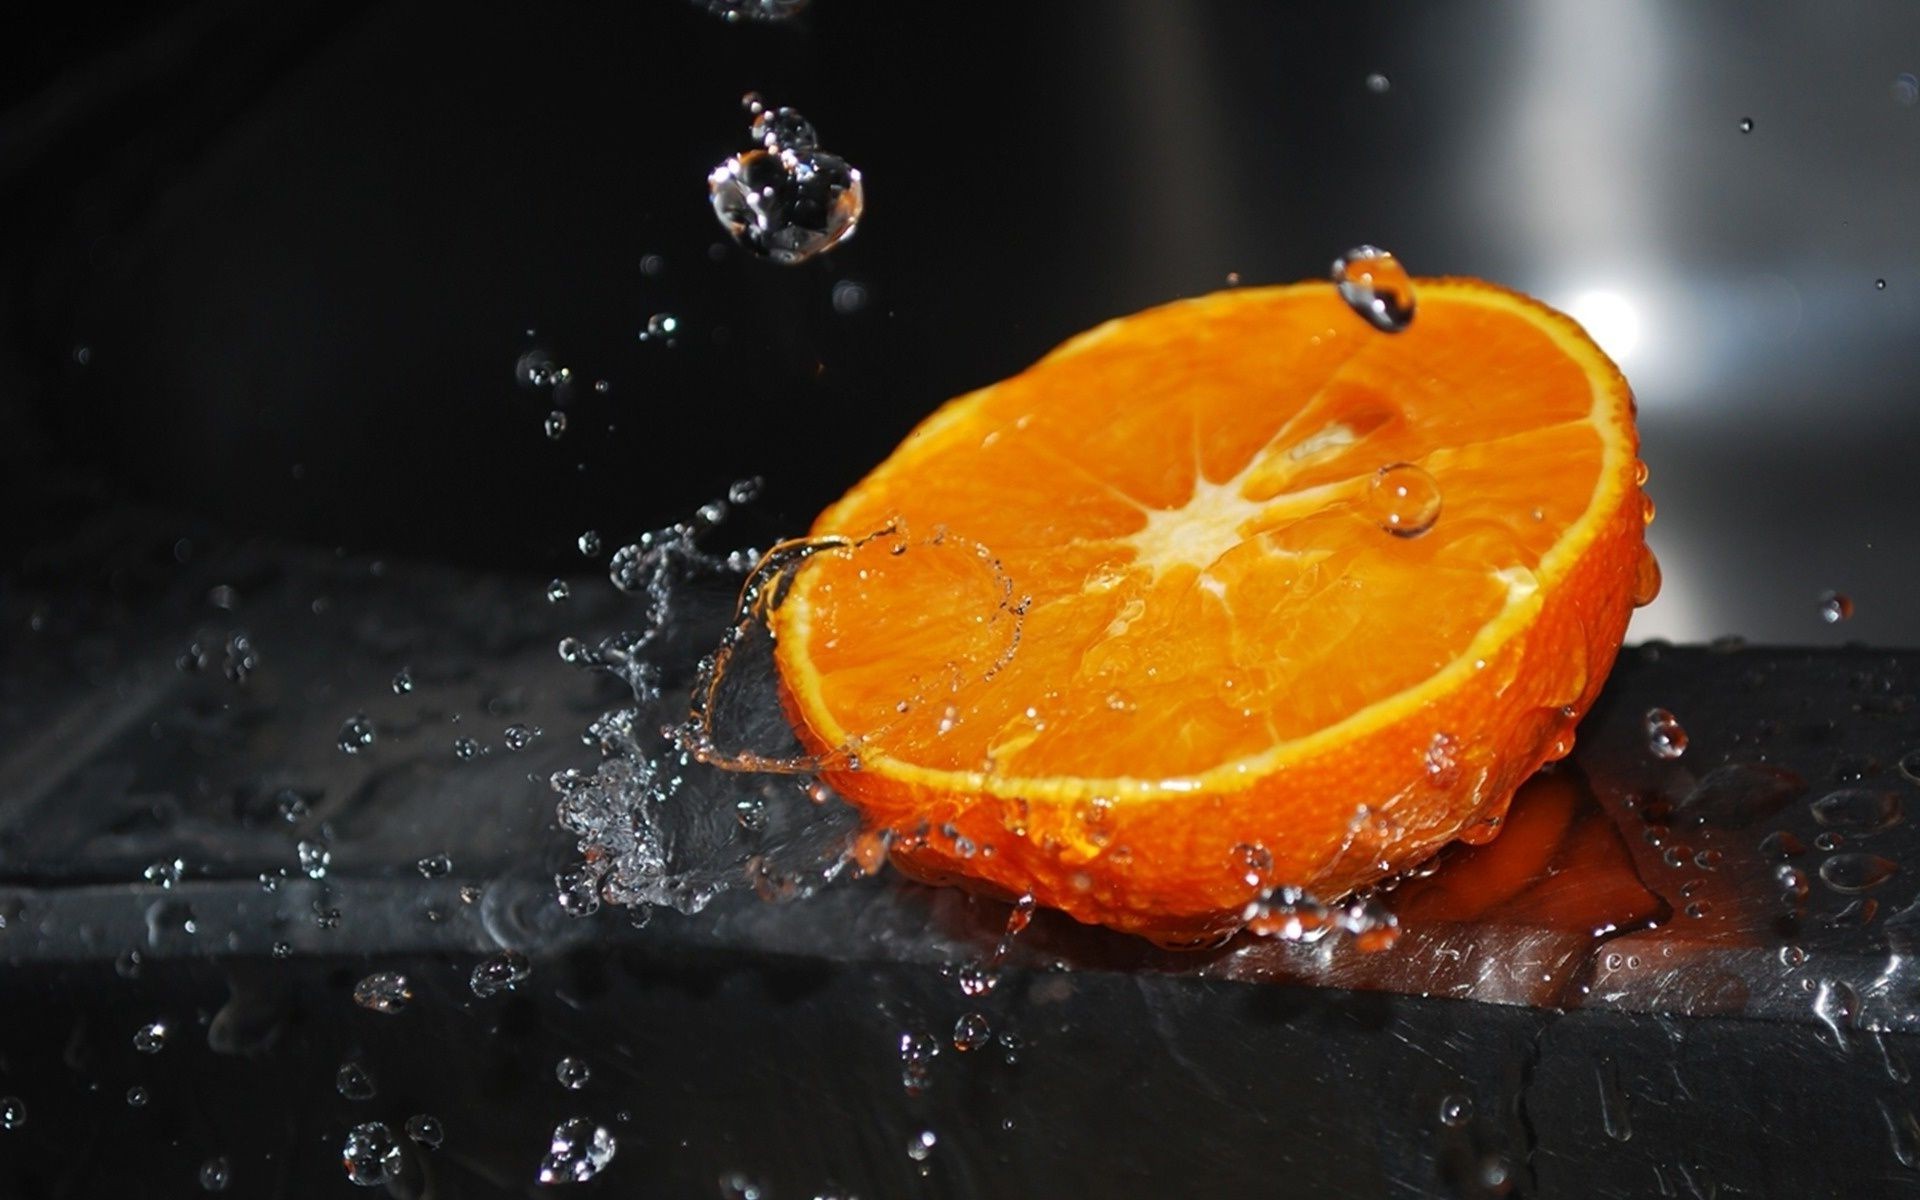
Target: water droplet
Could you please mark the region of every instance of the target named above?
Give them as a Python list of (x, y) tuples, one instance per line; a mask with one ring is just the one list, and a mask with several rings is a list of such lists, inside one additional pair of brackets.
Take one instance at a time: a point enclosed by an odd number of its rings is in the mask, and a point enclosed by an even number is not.
[(558, 440), (565, 434), (568, 424), (568, 417), (564, 411), (557, 409), (550, 411), (544, 421), (544, 430), (547, 437), (551, 440)]
[(599, 910), (601, 903), (599, 887), (599, 877), (586, 865), (576, 865), (557, 873), (555, 877), (557, 899), (561, 908), (571, 916), (580, 917), (590, 916)]
[(928, 1034), (907, 1031), (899, 1036), (902, 1088), (908, 1096), (918, 1096), (931, 1085), (931, 1065), (940, 1052), (940, 1044)]
[(675, 337), (679, 331), (680, 325), (679, 319), (671, 313), (661, 312), (650, 316), (641, 340), (658, 341), (669, 341)]
[(602, 551), (602, 539), (600, 534), (593, 530), (586, 530), (579, 535), (576, 542), (579, 551), (585, 558), (597, 558)]
[(145, 1054), (158, 1054), (164, 1049), (169, 1036), (169, 1027), (162, 1021), (155, 1021), (144, 1026), (135, 1033), (133, 1043), (136, 1050)]
[(460, 761), (473, 761), (481, 752), (481, 747), (478, 741), (470, 737), (462, 736), (454, 740), (452, 748), (455, 757)]
[(1910, 106), (1920, 103), (1920, 78), (1911, 73), (1902, 73), (1895, 78), (1891, 89), (1894, 100), (1899, 104)]
[(323, 843), (316, 840), (304, 839), (297, 843), (296, 850), (300, 869), (308, 878), (316, 880), (325, 878), (329, 870), (331, 859), (330, 849)]
[(570, 1056), (561, 1058), (556, 1065), (555, 1071), (556, 1079), (563, 1088), (573, 1091), (577, 1091), (585, 1087), (591, 1076), (591, 1066), (584, 1060)]
[(1636, 563), (1635, 578), (1631, 595), (1632, 602), (1637, 607), (1643, 607), (1653, 602), (1659, 595), (1663, 581), (1660, 565), (1651, 547), (1643, 545)]
[(997, 973), (978, 961), (962, 964), (956, 971), (956, 980), (963, 995), (971, 998), (989, 994), (998, 985), (999, 978)]
[(510, 990), (531, 976), (531, 963), (524, 954), (513, 950), (505, 950), (484, 960), (473, 968), (469, 981), (471, 989), (477, 997), (489, 998), (505, 990)]
[(1870, 832), (1884, 830), (1899, 822), (1903, 813), (1899, 797), (1895, 793), (1865, 789), (1841, 789), (1811, 802), (1810, 808), (1815, 821), (1825, 827)]
[(138, 1108), (143, 1107), (149, 1102), (149, 1094), (144, 1087), (137, 1085), (129, 1088), (126, 1094), (126, 1102), (129, 1107)]
[(1417, 537), (1432, 528), (1441, 511), (1442, 499), (1439, 484), (1426, 470), (1414, 464), (1402, 462), (1387, 465), (1377, 470), (1369, 483), (1366, 504), (1373, 521), (1386, 532), (1402, 538)]
[(830, 295), (831, 306), (836, 313), (842, 315), (852, 315), (865, 309), (869, 299), (869, 290), (865, 284), (854, 280), (842, 279), (834, 283)]
[(422, 1113), (411, 1116), (405, 1123), (405, 1132), (412, 1141), (428, 1150), (440, 1148), (444, 1140), (444, 1129), (439, 1119), (429, 1114)]
[(552, 1133), (548, 1152), (538, 1168), (537, 1181), (544, 1185), (585, 1182), (597, 1176), (614, 1158), (617, 1148), (616, 1139), (607, 1129), (582, 1116), (561, 1122)]
[(377, 1086), (371, 1075), (357, 1062), (348, 1062), (338, 1068), (335, 1079), (336, 1089), (342, 1097), (355, 1101), (371, 1100), (377, 1093)]
[(270, 950), (271, 956), (277, 960), (286, 960), (292, 956), (292, 948), (289, 942), (282, 941), (275, 941)]
[(703, 0), (704, 8), (730, 22), (738, 22), (743, 20), (773, 22), (787, 20), (797, 15), (807, 7), (809, 0)]
[[(350, 755), (357, 755), (372, 749), (376, 739), (374, 723), (362, 712), (348, 718), (341, 726), (338, 737), (338, 745), (341, 751)], [(395, 686), (399, 691), (399, 677), (396, 675)], [(406, 690), (410, 690), (412, 684), (409, 680)]]
[(765, 481), (759, 476), (737, 479), (728, 487), (727, 498), (730, 503), (737, 505), (745, 505), (754, 502), (760, 495)]
[(963, 1053), (978, 1049), (990, 1042), (992, 1034), (989, 1018), (978, 1012), (967, 1012), (957, 1019), (953, 1032), (953, 1042), (955, 1049)]
[(1371, 73), (1366, 78), (1365, 83), (1369, 91), (1375, 94), (1384, 94), (1390, 90), (1391, 84), (1389, 77), (1381, 73)]
[(548, 584), (545, 595), (547, 600), (551, 603), (560, 603), (569, 599), (571, 595), (570, 583), (563, 579), (555, 578)]
[(444, 878), (452, 871), (453, 863), (449, 856), (444, 853), (438, 853), (419, 859), (416, 863), (416, 869), (422, 877), (430, 879)]
[(0, 1129), (10, 1131), (19, 1129), (27, 1122), (27, 1108), (25, 1102), (17, 1096), (0, 1097)]
[(1410, 278), (1398, 259), (1390, 253), (1368, 244), (1353, 248), (1333, 262), (1331, 275), (1341, 296), (1352, 309), (1379, 330), (1391, 333), (1401, 332), (1409, 326), (1415, 314), (1415, 296)]
[(143, 879), (148, 883), (166, 889), (171, 889), (179, 883), (184, 869), (183, 860), (177, 859), (159, 861), (148, 865), (142, 872)]
[(1738, 125), (1739, 129), (1743, 134), (1752, 132), (1754, 128), (1754, 121), (1750, 118), (1742, 118)]
[(731, 1171), (722, 1175), (718, 1182), (721, 1200), (767, 1200), (766, 1194), (760, 1183), (743, 1172)]
[(404, 1164), (404, 1151), (390, 1129), (382, 1122), (370, 1122), (353, 1127), (349, 1132), (342, 1148), (343, 1165), (349, 1182), (362, 1187), (383, 1186), (401, 1175)]
[(414, 687), (414, 681), (409, 669), (403, 668), (393, 676), (391, 683), (391, 690), (396, 695), (403, 695), (411, 692)]
[(908, 1141), (907, 1154), (912, 1161), (923, 1163), (929, 1159), (938, 1141), (937, 1133), (930, 1129), (921, 1131)]
[[(838, 156), (817, 148), (810, 124), (790, 109), (779, 109), (771, 122), (765, 110), (755, 114), (754, 136), (762, 140), (764, 148), (747, 151), (726, 160), (709, 175), (709, 189), (714, 213), (736, 242), (756, 254), (784, 264), (801, 263), (853, 235), (864, 206), (864, 185), (860, 172)], [(780, 127), (804, 132), (805, 145), (778, 144), (771, 140)]]
[(1662, 708), (1652, 708), (1646, 714), (1644, 720), (1648, 748), (1656, 757), (1664, 759), (1677, 759), (1685, 753), (1689, 743), (1689, 738), (1685, 730), (1671, 712)]
[(1874, 282), (1875, 290), (1885, 291), (1888, 282), (1883, 278), (1876, 278)]
[(224, 1156), (209, 1159), (200, 1166), (198, 1178), (201, 1188), (208, 1192), (222, 1192), (226, 1190), (231, 1180), (231, 1171), (229, 1162)]
[(1819, 598), (1819, 613), (1824, 623), (1833, 624), (1851, 618), (1854, 612), (1854, 605), (1851, 599), (1845, 594), (1830, 590), (1821, 594)]
[(1898, 872), (1898, 865), (1892, 860), (1876, 855), (1852, 852), (1833, 855), (1821, 863), (1819, 869), (1820, 878), (1833, 890), (1849, 894), (1865, 892), (1881, 885)]
[(370, 1011), (385, 1014), (396, 1014), (402, 1011), (413, 998), (409, 982), (404, 974), (396, 972), (381, 972), (367, 975), (356, 984), (353, 993), (354, 1003)]
[(144, 959), (140, 951), (136, 949), (129, 949), (116, 957), (114, 967), (116, 975), (125, 979), (139, 978), (142, 970)]
[(799, 151), (813, 150), (818, 146), (818, 135), (811, 123), (797, 110), (789, 107), (767, 108), (763, 106), (759, 112), (753, 114), (750, 129), (751, 136), (769, 150), (789, 149)]
[(1849, 984), (1841, 981), (1820, 980), (1813, 1004), (1813, 1011), (1817, 1019), (1826, 1027), (1835, 1048), (1844, 1054), (1851, 1051), (1851, 1036), (1860, 1007), (1859, 993)]
[(537, 727), (531, 727), (521, 724), (507, 726), (503, 733), (503, 741), (507, 749), (514, 752), (525, 751), (543, 732)]
[(1441, 1097), (1438, 1114), (1440, 1123), (1447, 1128), (1458, 1128), (1467, 1124), (1472, 1118), (1474, 1107), (1471, 1098), (1463, 1094), (1454, 1093)]
[(1288, 886), (1272, 889), (1249, 904), (1244, 914), (1247, 929), (1256, 936), (1271, 937), (1282, 941), (1312, 943), (1318, 941), (1334, 928), (1329, 908), (1301, 888)]

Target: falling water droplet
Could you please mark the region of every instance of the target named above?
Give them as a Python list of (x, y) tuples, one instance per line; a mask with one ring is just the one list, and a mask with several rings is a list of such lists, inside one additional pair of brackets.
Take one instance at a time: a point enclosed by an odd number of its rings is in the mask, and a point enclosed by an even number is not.
[(207, 1159), (200, 1167), (198, 1175), (200, 1186), (207, 1192), (216, 1193), (225, 1191), (231, 1180), (231, 1171), (229, 1161), (223, 1156)]
[(551, 440), (559, 440), (567, 430), (568, 418), (564, 411), (556, 409), (550, 411), (544, 420), (544, 428), (546, 436)]
[(1652, 708), (1645, 715), (1645, 728), (1648, 748), (1656, 757), (1664, 759), (1677, 759), (1685, 753), (1689, 743), (1688, 734), (1671, 712), (1662, 708)]
[(136, 1050), (144, 1054), (158, 1054), (164, 1049), (169, 1035), (168, 1025), (161, 1021), (155, 1021), (144, 1026), (134, 1034), (133, 1043)]
[(355, 714), (342, 724), (338, 737), (338, 745), (341, 751), (350, 755), (357, 755), (372, 749), (376, 739), (376, 732), (372, 721), (364, 714)]
[(422, 877), (430, 879), (443, 878), (450, 874), (453, 867), (452, 859), (444, 853), (438, 853), (419, 859), (416, 863), (416, 869)]
[(126, 1102), (130, 1108), (143, 1108), (149, 1101), (149, 1094), (144, 1087), (136, 1085), (129, 1088), (126, 1094)]
[(1823, 621), (1828, 624), (1835, 624), (1852, 617), (1854, 610), (1854, 603), (1846, 594), (1831, 590), (1821, 594), (1819, 601), (1819, 613)]
[(937, 1133), (930, 1129), (921, 1131), (909, 1140), (907, 1148), (907, 1156), (915, 1162), (924, 1163), (929, 1159), (938, 1141)]
[(1433, 476), (1416, 464), (1401, 462), (1382, 467), (1375, 472), (1368, 485), (1367, 508), (1373, 520), (1384, 531), (1397, 537), (1412, 538), (1428, 532), (1436, 522), (1442, 507), (1441, 489)]
[(578, 549), (582, 556), (589, 558), (598, 557), (602, 550), (602, 537), (596, 530), (586, 530), (579, 535), (576, 542)]
[(179, 883), (184, 870), (184, 860), (176, 859), (154, 862), (143, 869), (142, 876), (147, 883), (166, 889), (171, 889)]
[(503, 732), (502, 738), (507, 750), (514, 752), (525, 751), (543, 732), (538, 728), (520, 724), (509, 725)]
[(0, 1129), (9, 1131), (16, 1130), (24, 1126), (27, 1120), (27, 1108), (25, 1102), (17, 1096), (0, 1097)]
[(402, 695), (411, 692), (414, 687), (414, 681), (409, 669), (403, 668), (393, 676), (391, 683), (391, 690), (396, 695)]
[[(736, 242), (758, 255), (786, 264), (804, 262), (853, 234), (864, 207), (864, 184), (860, 172), (840, 157), (817, 148), (811, 125), (793, 109), (762, 110), (755, 112), (753, 134), (764, 146), (729, 158), (709, 175), (709, 189), (714, 213)], [(803, 144), (778, 140), (790, 134), (798, 137)]]
[(402, 1011), (414, 997), (406, 975), (395, 972), (380, 972), (366, 976), (357, 983), (353, 992), (353, 999), (360, 1007), (376, 1013), (396, 1014)]
[(1395, 255), (1370, 245), (1361, 245), (1334, 260), (1331, 273), (1340, 295), (1352, 309), (1380, 331), (1400, 333), (1411, 324), (1415, 314), (1415, 297), (1410, 277)]
[(679, 333), (680, 325), (678, 317), (670, 313), (661, 312), (650, 316), (641, 340), (656, 341), (669, 341)]
[(555, 1071), (556, 1079), (563, 1088), (572, 1091), (578, 1091), (586, 1086), (591, 1076), (591, 1068), (587, 1062), (579, 1058), (568, 1056), (561, 1059), (556, 1065)]
[(544, 1185), (585, 1182), (597, 1176), (614, 1158), (617, 1148), (616, 1139), (607, 1129), (582, 1116), (562, 1121), (553, 1131), (548, 1150), (538, 1169), (537, 1181)]
[(383, 1186), (399, 1176), (404, 1164), (404, 1152), (390, 1129), (382, 1122), (370, 1122), (352, 1127), (341, 1149), (343, 1165), (349, 1182), (362, 1187)]
[(927, 1034), (908, 1031), (900, 1034), (899, 1041), (902, 1088), (908, 1096), (918, 1096), (931, 1085), (931, 1065), (940, 1052), (940, 1044)]
[(444, 1142), (444, 1129), (439, 1119), (429, 1114), (414, 1114), (405, 1122), (405, 1132), (412, 1141), (428, 1149), (436, 1149)]
[(344, 1098), (355, 1101), (371, 1100), (377, 1093), (377, 1086), (372, 1076), (357, 1062), (347, 1062), (337, 1069), (335, 1082), (338, 1093)]
[(1389, 91), (1391, 87), (1391, 80), (1384, 74), (1375, 72), (1368, 75), (1365, 81), (1368, 90), (1375, 94), (1383, 94)]
[(730, 22), (749, 21), (777, 22), (789, 19), (797, 15), (807, 7), (809, 0), (696, 0), (711, 12)]
[(965, 1053), (981, 1048), (991, 1042), (992, 1032), (989, 1019), (979, 1012), (967, 1012), (957, 1019), (953, 1032), (953, 1044), (956, 1050)]
[(570, 585), (565, 579), (555, 578), (548, 584), (545, 595), (547, 600), (551, 603), (560, 603), (569, 599), (571, 595)]
[(1743, 134), (1752, 132), (1754, 128), (1754, 120), (1750, 118), (1742, 118), (1738, 125), (1739, 129)]
[(1447, 1128), (1459, 1128), (1467, 1124), (1472, 1118), (1474, 1106), (1470, 1097), (1459, 1093), (1451, 1093), (1441, 1098), (1438, 1113), (1440, 1123)]
[(1888, 282), (1883, 278), (1876, 278), (1874, 282), (1875, 290), (1885, 291)]
[(331, 863), (330, 849), (318, 840), (304, 839), (297, 843), (296, 850), (298, 860), (301, 870), (308, 878), (316, 880), (325, 879)]

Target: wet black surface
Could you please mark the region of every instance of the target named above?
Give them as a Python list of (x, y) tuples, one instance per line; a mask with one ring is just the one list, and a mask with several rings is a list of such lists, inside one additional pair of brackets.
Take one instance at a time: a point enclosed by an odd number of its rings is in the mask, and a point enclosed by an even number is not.
[[(1920, 380), (1920, 84), (1920, 20), (1911, 6), (1458, 4), (1406, 9), (1097, 2), (953, 7), (821, 0), (794, 26), (729, 25), (688, 4), (438, 6), (200, 3), (40, 8), (0, 54), (0, 983), (0, 1097), (24, 1102), (25, 1124), (0, 1133), (0, 1198), (197, 1195), (201, 1163), (226, 1156), (235, 1196), (353, 1195), (339, 1153), (351, 1126), (439, 1116), (445, 1147), (413, 1151), (394, 1195), (527, 1195), (555, 1122), (589, 1115), (619, 1139), (613, 1164), (580, 1192), (716, 1195), (734, 1171), (775, 1197), (1093, 1195), (1899, 1195), (1918, 1190), (1915, 780), (1898, 765), (1920, 742), (1920, 659), (1857, 646), (1920, 643), (1920, 532), (1905, 516)], [(731, 895), (700, 916), (566, 918), (551, 879), (572, 857), (545, 775), (595, 758), (576, 738), (625, 688), (557, 661), (561, 635), (603, 636), (638, 619), (573, 546), (592, 527), (613, 546), (761, 473), (767, 499), (725, 527), (729, 546), (795, 531), (942, 399), (1012, 371), (1097, 320), (1184, 294), (1311, 275), (1355, 241), (1389, 245), (1418, 272), (1479, 274), (1639, 324), (1616, 348), (1638, 391), (1668, 587), (1634, 637), (1740, 635), (1782, 647), (1629, 650), (1561, 776), (1604, 871), (1556, 857), (1542, 886), (1479, 908), (1427, 880), (1404, 888), (1405, 934), (1376, 957), (1257, 941), (1181, 956), (1041, 915), (984, 998), (962, 995), (954, 970), (992, 952), (1006, 908), (881, 877), (782, 907)], [(869, 214), (855, 239), (815, 264), (783, 271), (729, 248), (704, 199), (705, 171), (746, 142), (736, 101), (750, 87), (803, 108), (868, 178)], [(1810, 805), (1841, 789), (1892, 797), (1904, 815), (1884, 829), (1820, 825)], [(557, 397), (514, 380), (529, 348), (574, 369), (563, 438), (540, 431)], [(527, 952), (535, 974), (513, 994), (476, 998), (467, 975), (502, 948)], [(355, 1007), (352, 984), (377, 969), (406, 972), (417, 998), (395, 1017)], [(1692, 735), (1680, 760), (1646, 752), (1642, 716), (1669, 707)], [(1819, 869), (1849, 853), (1891, 861), (1885, 882), (1842, 892)], [(901, 1035), (942, 1043), (921, 1095), (901, 1087)], [(1021, 1045), (956, 1050), (953, 1024), (974, 1009)], [(380, 732), (372, 754), (342, 755), (340, 723), (364, 711)], [(334, 1072), (356, 1060), (376, 1077), (374, 1099), (340, 1097)], [(1829, 628), (1815, 606), (1824, 588), (1851, 593), (1859, 615)], [(299, 876), (300, 839), (331, 847), (326, 879)], [(133, 1032), (159, 1018), (174, 1029), (161, 1054), (138, 1054)], [(674, 346), (635, 337), (659, 311), (682, 318)], [(578, 1094), (553, 1081), (569, 1053), (594, 1071)], [(184, 879), (163, 891), (141, 872), (178, 857)], [(505, 748), (511, 723), (544, 731), (525, 752)], [(552, 574), (574, 579), (567, 604), (541, 598)], [(441, 852), (452, 873), (425, 880), (414, 861)], [(936, 1134), (923, 1174), (908, 1141)]]

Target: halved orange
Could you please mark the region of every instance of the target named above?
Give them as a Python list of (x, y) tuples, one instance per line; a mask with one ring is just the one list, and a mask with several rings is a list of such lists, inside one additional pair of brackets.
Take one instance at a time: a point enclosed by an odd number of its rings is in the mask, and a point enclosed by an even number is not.
[(915, 875), (1032, 896), (1081, 920), (1172, 939), (1230, 930), (1253, 895), (1284, 883), (1330, 899), (1414, 865), (1451, 840), (1492, 837), (1516, 788), (1544, 762), (1563, 756), (1615, 657), (1633, 604), (1656, 588), (1630, 392), (1619, 371), (1573, 321), (1513, 291), (1466, 279), (1421, 279), (1416, 320), (1399, 334), (1376, 331), (1326, 283), (1223, 292), (1114, 320), (1068, 342), (1022, 374), (947, 403), (814, 524), (815, 535), (887, 535), (807, 560), (772, 619), (789, 715), (815, 750), (850, 749), (827, 776), (872, 822), (896, 832), (893, 861)]

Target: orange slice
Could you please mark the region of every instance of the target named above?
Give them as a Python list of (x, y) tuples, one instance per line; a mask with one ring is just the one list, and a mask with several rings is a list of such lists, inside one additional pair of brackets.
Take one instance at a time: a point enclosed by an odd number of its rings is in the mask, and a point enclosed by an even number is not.
[(1617, 652), (1632, 606), (1656, 590), (1630, 392), (1618, 370), (1573, 321), (1519, 294), (1470, 279), (1417, 279), (1418, 319), (1397, 335), (1374, 330), (1326, 283), (1224, 292), (1117, 319), (1073, 339), (1018, 376), (949, 402), (815, 523), (814, 534), (874, 539), (806, 562), (772, 619), (788, 712), (814, 750), (847, 750), (827, 776), (870, 820), (895, 832), (893, 861), (915, 875), (1034, 897), (1079, 919), (1171, 940), (1231, 930), (1254, 895), (1287, 884), (1330, 899), (1414, 865), (1451, 840), (1492, 837), (1518, 784), (1567, 751)]

